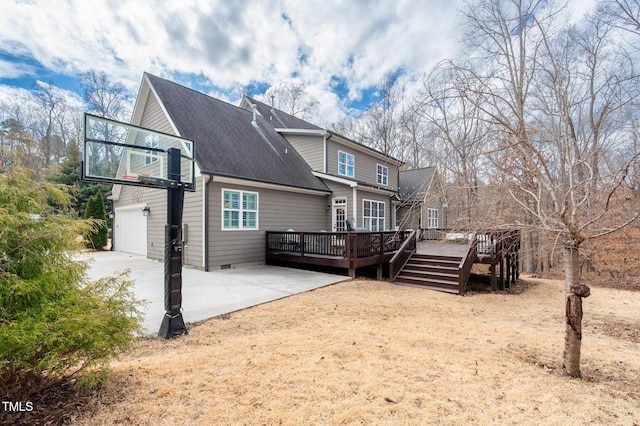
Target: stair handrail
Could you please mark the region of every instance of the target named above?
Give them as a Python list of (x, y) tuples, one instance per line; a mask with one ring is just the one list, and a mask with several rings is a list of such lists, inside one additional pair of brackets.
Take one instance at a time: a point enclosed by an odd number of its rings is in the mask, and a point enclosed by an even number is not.
[(413, 230), (408, 237), (399, 248), (389, 262), (389, 277), (390, 281), (394, 281), (416, 250), (416, 232), (417, 231)]
[(464, 295), (466, 286), (471, 269), (473, 265), (477, 250), (477, 246), (478, 242), (476, 233), (474, 233), (466, 255), (461, 260), (459, 264), (458, 269), (459, 273), (458, 294)]

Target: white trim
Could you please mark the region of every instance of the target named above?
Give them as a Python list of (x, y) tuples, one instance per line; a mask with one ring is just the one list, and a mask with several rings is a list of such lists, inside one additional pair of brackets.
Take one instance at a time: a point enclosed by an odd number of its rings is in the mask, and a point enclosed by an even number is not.
[[(347, 178), (351, 178), (355, 179), (356, 170), (355, 161), (355, 155), (347, 152), (346, 151), (338, 150), (338, 165), (337, 169), (340, 176), (344, 176)], [(340, 161), (340, 154), (344, 154), (346, 159), (346, 163), (344, 163), (345, 167), (345, 173), (340, 173), (340, 165), (342, 164)], [(349, 161), (348, 163), (349, 156), (353, 159), (352, 163), (354, 164), (351, 166), (353, 171), (353, 175), (348, 175)]]
[[(232, 232), (237, 231), (255, 231), (259, 230), (259, 215), (260, 207), (259, 196), (259, 192), (255, 191), (249, 191), (236, 189), (226, 188), (222, 187), (221, 190), (221, 231), (225, 232), (230, 231)], [(256, 198), (256, 227), (247, 228), (243, 228), (242, 223), (242, 214), (239, 215), (239, 228), (224, 228), (224, 213), (225, 209), (224, 204), (224, 197), (225, 191), (231, 192), (235, 192), (240, 193), (240, 205), (241, 203), (240, 213), (244, 212), (243, 211), (242, 204), (243, 203), (242, 196), (244, 193), (251, 194), (255, 194)]]
[(312, 174), (317, 177), (338, 183), (339, 183), (353, 187), (358, 186), (358, 182), (347, 179), (340, 177), (330, 175), (323, 173), (312, 171)]
[(314, 171), (312, 171), (312, 174), (317, 177), (326, 180), (346, 185), (353, 188), (358, 188), (365, 191), (379, 194), (388, 195), (392, 195), (398, 192), (391, 189), (379, 188), (371, 187), (365, 184), (359, 184), (358, 182), (343, 178)]
[[(389, 167), (383, 164), (377, 163), (376, 166), (376, 184), (381, 185), (387, 187), (389, 186)], [(385, 168), (386, 170), (386, 176), (378, 174), (378, 167), (382, 167), (384, 171)], [(383, 176), (386, 177), (386, 183), (382, 183), (378, 182), (378, 180), (379, 176)]]
[[(150, 81), (149, 81), (147, 73), (144, 73), (141, 85), (134, 107), (130, 122), (135, 125), (140, 126), (149, 95), (149, 93), (152, 93), (156, 100), (173, 131), (175, 136), (183, 137), (177, 129), (161, 100)], [(193, 159), (194, 167), (194, 179), (201, 175), (201, 171), (195, 159), (195, 154)], [(192, 145), (194, 151), (195, 151), (195, 141), (191, 141), (194, 145)]]
[[(437, 209), (431, 208), (427, 208), (427, 213), (426, 217), (427, 221), (427, 226), (425, 227), (431, 229), (435, 228), (439, 228), (439, 210)], [(435, 211), (435, 218), (434, 218), (436, 222), (435, 226), (431, 226), (431, 220), (430, 213), (432, 212)]]
[[(365, 218), (364, 214), (365, 210), (364, 204), (367, 202), (372, 203), (376, 203), (377, 205), (382, 204), (383, 206), (383, 215), (384, 222), (383, 229), (375, 231), (373, 232), (377, 232), (384, 231), (391, 228), (388, 228), (386, 205), (387, 203), (384, 201), (375, 200), (371, 199), (367, 199), (363, 198), (362, 200), (363, 206), (363, 215), (362, 226), (365, 227)], [(379, 215), (375, 217), (377, 218), (379, 222), (380, 217)], [(369, 218), (373, 218), (373, 216), (369, 216)], [(378, 225), (379, 227), (379, 223), (378, 221)]]
[(327, 136), (331, 133), (324, 129), (304, 129), (282, 128), (274, 128), (275, 131), (279, 133), (291, 134), (302, 135), (312, 135)]
[(340, 135), (335, 133), (331, 133), (330, 136), (331, 140), (339, 144), (352, 149), (368, 154), (381, 160), (397, 166), (404, 164), (404, 162), (398, 159), (388, 156), (377, 150), (372, 148), (367, 147), (358, 143), (354, 141), (349, 140)]
[[(346, 220), (348, 220), (348, 197), (339, 197), (335, 198), (332, 198), (332, 202), (331, 206), (332, 212), (332, 222), (331, 227), (333, 232), (337, 232), (337, 216), (336, 212), (337, 208), (344, 208), (345, 231), (346, 229)], [(339, 201), (343, 201), (345, 202), (337, 203)]]
[(354, 186), (352, 190), (353, 204), (354, 224), (353, 223), (354, 228), (359, 226), (357, 224), (358, 222), (358, 213), (357, 192), (357, 188)]
[(320, 195), (325, 196), (331, 193), (331, 191), (307, 189), (263, 182), (223, 176), (213, 176), (213, 181), (220, 183), (237, 185), (246, 186), (254, 188), (270, 189), (298, 193), (314, 195)]
[(123, 185), (119, 184), (113, 184), (111, 192), (111, 195), (106, 198), (113, 201), (119, 201), (122, 188)]
[(206, 215), (207, 207), (205, 203), (207, 199), (206, 192), (208, 189), (206, 184), (208, 177), (202, 175), (202, 183), (200, 187), (202, 188), (202, 206), (201, 210), (202, 218), (202, 242), (201, 240), (202, 246), (202, 268), (205, 269), (206, 267), (206, 250), (207, 242), (203, 240), (208, 237), (205, 233), (206, 225)]
[(326, 136), (324, 136), (323, 139), (323, 173), (325, 173), (326, 174), (328, 170), (328, 166), (327, 162), (328, 158), (328, 140)]

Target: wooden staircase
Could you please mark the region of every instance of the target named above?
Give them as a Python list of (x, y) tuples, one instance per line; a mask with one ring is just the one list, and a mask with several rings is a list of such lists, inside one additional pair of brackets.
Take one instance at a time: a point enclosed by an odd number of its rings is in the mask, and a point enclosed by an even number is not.
[[(414, 286), (455, 294), (460, 294), (461, 275), (464, 275), (464, 270), (460, 267), (463, 263), (463, 257), (447, 255), (420, 254), (414, 253), (396, 278), (395, 282), (399, 284)], [(464, 282), (462, 288), (465, 288), (468, 277), (468, 271), (465, 277), (463, 276)]]

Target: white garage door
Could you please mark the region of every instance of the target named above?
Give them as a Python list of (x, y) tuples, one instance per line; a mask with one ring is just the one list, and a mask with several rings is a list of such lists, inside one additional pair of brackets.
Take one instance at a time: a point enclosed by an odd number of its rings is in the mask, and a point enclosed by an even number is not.
[(119, 251), (147, 256), (147, 219), (142, 212), (144, 205), (138, 205), (115, 209), (115, 250)]

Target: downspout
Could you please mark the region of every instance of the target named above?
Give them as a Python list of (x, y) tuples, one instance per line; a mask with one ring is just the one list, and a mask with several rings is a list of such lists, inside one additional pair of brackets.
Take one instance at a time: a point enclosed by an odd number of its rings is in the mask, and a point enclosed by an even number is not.
[(208, 272), (209, 270), (209, 185), (213, 180), (213, 175), (209, 173), (208, 179), (205, 183), (204, 192), (203, 208), (204, 212), (203, 237), (204, 241), (203, 242), (204, 270)]
[(332, 131), (327, 131), (327, 135), (324, 136), (323, 141), (324, 156), (323, 160), (324, 164), (323, 163), (324, 168), (323, 173), (328, 174), (328, 167), (329, 169), (328, 163), (329, 159), (328, 146), (328, 141), (333, 135)]

